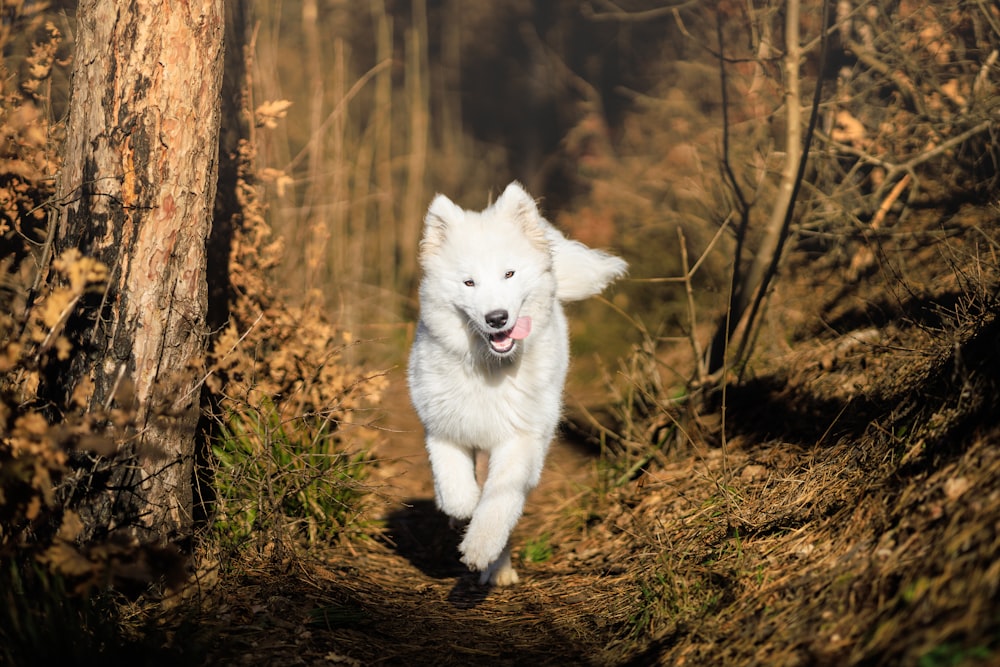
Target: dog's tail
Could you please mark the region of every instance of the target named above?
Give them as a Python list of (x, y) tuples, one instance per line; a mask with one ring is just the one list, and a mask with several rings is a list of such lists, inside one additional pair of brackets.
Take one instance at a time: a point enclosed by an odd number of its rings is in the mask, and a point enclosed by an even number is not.
[(628, 264), (620, 258), (603, 251), (592, 249), (582, 243), (568, 239), (550, 224), (546, 231), (549, 236), (553, 253), (553, 266), (557, 284), (556, 296), (561, 301), (570, 301), (581, 300), (600, 293), (613, 281), (621, 277), (627, 272)]

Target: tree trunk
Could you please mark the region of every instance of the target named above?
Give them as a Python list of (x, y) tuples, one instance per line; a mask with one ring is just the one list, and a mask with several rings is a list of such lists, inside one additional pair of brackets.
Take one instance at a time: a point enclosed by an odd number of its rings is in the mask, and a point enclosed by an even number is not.
[(141, 539), (185, 539), (191, 531), (194, 440), (206, 341), (206, 249), (216, 185), (220, 91), (223, 59), (223, 1), (195, 0), (185, 3), (145, 0), (126, 5), (110, 0), (81, 0), (78, 9), (78, 32), (63, 169), (59, 181), (59, 200), (63, 205), (56, 235), (56, 254), (74, 247), (108, 265), (109, 279), (103, 302), (94, 306), (89, 327), (78, 334), (73, 360), (61, 383), (66, 394), (91, 382), (90, 406), (95, 411), (128, 401), (135, 410), (134, 427), (108, 466), (102, 490), (93, 486), (81, 510), (89, 537), (126, 526)]

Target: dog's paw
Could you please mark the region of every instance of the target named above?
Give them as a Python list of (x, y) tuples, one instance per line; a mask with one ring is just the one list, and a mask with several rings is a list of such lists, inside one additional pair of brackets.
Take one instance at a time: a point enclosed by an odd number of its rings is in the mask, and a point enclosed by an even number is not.
[(482, 572), (488, 571), (490, 564), (495, 560), (499, 549), (482, 549), (477, 545), (469, 545), (467, 537), (459, 546), (459, 550), (462, 555), (460, 561), (472, 570)]
[(513, 586), (519, 583), (519, 577), (516, 571), (508, 562), (504, 564), (500, 564), (481, 573), (479, 581), (480, 585), (484, 585), (488, 584), (499, 587)]
[(469, 549), (468, 536), (466, 540), (460, 547), (463, 553), (462, 561), (472, 569), (480, 571), (479, 585), (509, 586), (519, 583), (519, 577), (512, 565), (510, 548), (509, 544), (503, 544), (499, 546), (499, 550), (495, 557), (483, 556), (477, 561), (472, 560), (469, 554), (476, 555)]
[(505, 542), (496, 536), (472, 530), (475, 526), (470, 523), (470, 529), (459, 546), (459, 550), (462, 555), (461, 561), (471, 569), (482, 572), (488, 571), (490, 567), (501, 555), (505, 546)]

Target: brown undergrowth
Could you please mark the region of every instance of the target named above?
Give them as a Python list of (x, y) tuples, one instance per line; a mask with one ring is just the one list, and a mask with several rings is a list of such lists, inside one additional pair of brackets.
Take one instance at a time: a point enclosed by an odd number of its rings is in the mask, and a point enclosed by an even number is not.
[(657, 661), (666, 664), (968, 664), (995, 659), (998, 616), (995, 554), (998, 547), (1000, 432), (997, 423), (998, 277), (994, 211), (969, 207), (942, 221), (931, 214), (912, 224), (912, 234), (883, 237), (876, 247), (882, 270), (865, 281), (851, 281), (836, 263), (795, 258), (771, 307), (766, 343), (741, 382), (716, 399), (726, 422), (702, 444), (676, 448), (663, 468), (640, 479), (643, 490), (632, 490), (617, 553), (639, 553), (641, 544), (657, 555), (644, 583), (656, 611), (642, 617)]

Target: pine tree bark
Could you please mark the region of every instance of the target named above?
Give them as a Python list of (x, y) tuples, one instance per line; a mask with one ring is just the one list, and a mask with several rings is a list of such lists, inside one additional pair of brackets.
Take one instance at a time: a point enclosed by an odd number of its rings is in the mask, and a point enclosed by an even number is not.
[(131, 435), (120, 442), (101, 489), (94, 488), (81, 511), (89, 537), (126, 526), (141, 539), (184, 540), (191, 532), (194, 440), (199, 411), (200, 383), (206, 344), (206, 244), (210, 229), (216, 182), (224, 22), (222, 0), (165, 1), (145, 0), (124, 4), (109, 0), (82, 0), (78, 7), (78, 33), (63, 167), (58, 186), (62, 209), (56, 233), (56, 253), (74, 247), (106, 263), (110, 273), (104, 300), (90, 314), (90, 326), (79, 333), (73, 361), (61, 382), (67, 394), (84, 381), (94, 384), (89, 404), (95, 411), (112, 406), (127, 393), (136, 410)]

